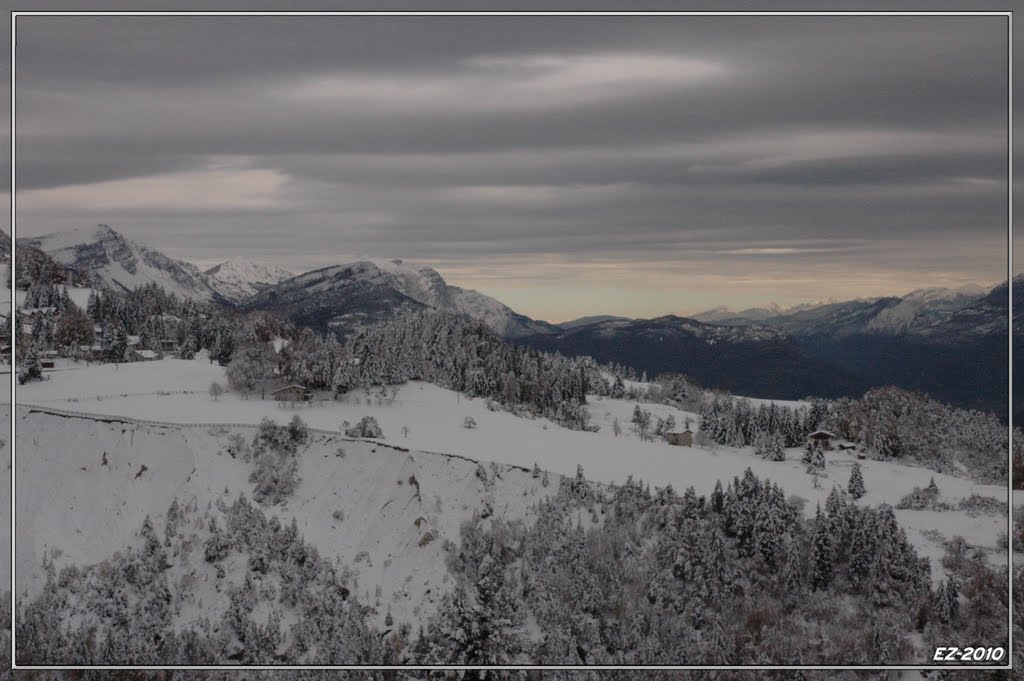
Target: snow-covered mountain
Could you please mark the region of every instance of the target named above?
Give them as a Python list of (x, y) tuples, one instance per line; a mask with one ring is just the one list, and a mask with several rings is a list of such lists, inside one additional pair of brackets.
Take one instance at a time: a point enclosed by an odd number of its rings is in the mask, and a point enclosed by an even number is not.
[(476, 291), (448, 285), (440, 274), (429, 266), (408, 264), (399, 259), (391, 260), (366, 260), (320, 269), (297, 276), (265, 289), (245, 302), (244, 308), (269, 310), (295, 322), (321, 328), (351, 329), (400, 314), (428, 308), (440, 311), (464, 315), (482, 322), (502, 337), (519, 338), (531, 335), (553, 333), (554, 327), (519, 314), (492, 298)]
[(293, 277), (294, 273), (273, 265), (257, 263), (240, 256), (230, 259), (209, 269), (204, 272), (211, 286), (226, 299), (237, 304), (251, 297), (260, 291)]
[(603, 322), (612, 321), (626, 321), (630, 318), (612, 315), (593, 315), (591, 316), (586, 316), (571, 320), (557, 323), (555, 326), (563, 330), (567, 330), (581, 327)]
[(886, 333), (921, 332), (931, 325), (949, 318), (952, 314), (981, 298), (987, 291), (978, 285), (968, 285), (957, 289), (941, 288), (925, 288), (916, 290), (902, 297), (899, 302), (882, 310), (866, 324), (865, 330), (869, 333)]
[(155, 283), (168, 291), (184, 298), (198, 301), (223, 303), (229, 301), (211, 286), (207, 276), (195, 266), (189, 263), (173, 259), (150, 247), (129, 239), (106, 225), (98, 225), (92, 228), (79, 228), (67, 232), (55, 233), (39, 237), (18, 239), (18, 244), (38, 249), (59, 263), (84, 273), (90, 277), (94, 285), (126, 290), (131, 290), (141, 285)]
[(954, 289), (938, 287), (917, 289), (905, 295), (803, 304), (784, 309), (775, 303), (736, 312), (726, 307), (717, 307), (692, 316), (702, 322), (739, 326), (754, 323), (762, 323), (780, 328), (797, 336), (822, 336), (841, 337), (858, 334), (881, 335), (927, 334), (929, 328), (948, 319), (955, 313), (982, 298), (989, 291), (974, 283)]
[(761, 321), (768, 318), (784, 314), (785, 310), (772, 301), (767, 306), (751, 308), (737, 312), (725, 306), (720, 306), (692, 315), (691, 318), (708, 323), (714, 323), (731, 320), (740, 319), (752, 321)]

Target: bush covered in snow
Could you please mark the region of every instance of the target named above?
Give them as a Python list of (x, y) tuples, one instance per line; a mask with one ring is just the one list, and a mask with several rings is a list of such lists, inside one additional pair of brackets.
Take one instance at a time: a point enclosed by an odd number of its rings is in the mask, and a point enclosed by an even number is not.
[(267, 417), (263, 419), (254, 438), (252, 449), (254, 453), (253, 468), (249, 481), (255, 484), (253, 495), (258, 502), (273, 505), (280, 503), (292, 495), (301, 481), (298, 472), (299, 465), (297, 457), (298, 448), (308, 442), (309, 436), (308, 428), (299, 416), (295, 415), (287, 426), (279, 426)]
[(940, 494), (939, 489), (933, 478), (927, 487), (923, 488), (915, 486), (912, 492), (903, 497), (897, 504), (896, 508), (900, 510), (949, 510), (951, 507), (946, 503), (939, 500)]
[(373, 416), (364, 416), (360, 421), (353, 426), (349, 426), (345, 428), (345, 434), (350, 437), (367, 438), (375, 438), (379, 439), (384, 437), (383, 431), (376, 420)]

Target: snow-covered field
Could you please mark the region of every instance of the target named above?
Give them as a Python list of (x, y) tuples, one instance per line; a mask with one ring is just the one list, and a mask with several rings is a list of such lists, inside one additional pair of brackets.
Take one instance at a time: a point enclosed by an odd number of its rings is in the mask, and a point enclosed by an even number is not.
[[(328, 399), (297, 408), (270, 400), (226, 394), (215, 400), (207, 393), (212, 381), (226, 382), (222, 368), (203, 360), (164, 360), (144, 364), (80, 366), (48, 373), (48, 380), (18, 388), (18, 404), (37, 404), (67, 410), (188, 424), (256, 424), (267, 415), (282, 424), (297, 413), (313, 428), (338, 430), (342, 421), (356, 422), (364, 415), (373, 415), (383, 428), (388, 443), (420, 451), (453, 454), (473, 459), (529, 467), (536, 462), (544, 470), (574, 476), (577, 464), (583, 465), (587, 479), (619, 484), (631, 475), (655, 486), (670, 484), (680, 491), (693, 484), (699, 493), (709, 493), (717, 480), (729, 481), (749, 466), (759, 476), (778, 482), (788, 494), (807, 498), (806, 515), (814, 514), (816, 503), (823, 503), (834, 484), (845, 487), (855, 458), (849, 453), (829, 452), (826, 472), (818, 489), (805, 472), (798, 449), (789, 450), (787, 462), (766, 461), (754, 456), (751, 449), (674, 447), (662, 442), (641, 442), (629, 429), (634, 402), (595, 397), (590, 400), (591, 419), (601, 427), (598, 433), (570, 431), (544, 419), (521, 418), (503, 411), (489, 412), (483, 399), (473, 399), (421, 382), (401, 386), (392, 405), (379, 405), (359, 391), (338, 402)], [(971, 544), (987, 548), (993, 561), (1005, 564), (1006, 552), (999, 547), (999, 535), (1007, 529), (1006, 517), (990, 515), (969, 516), (966, 512), (897, 511), (898, 518), (922, 553), (932, 557), (936, 579), (944, 573), (937, 561), (944, 551), (939, 541), (960, 534)], [(1007, 501), (1007, 489), (888, 462), (862, 461), (867, 492), (860, 504), (896, 503), (916, 486), (924, 487), (934, 478), (945, 502), (954, 503), (973, 494)], [(26, 420), (19, 411), (19, 454), (35, 452), (47, 455), (63, 445), (20, 439), (40, 436), (41, 420)], [(678, 424), (699, 422), (697, 416), (663, 405), (644, 405), (657, 416), (673, 415)], [(309, 483), (303, 485), (302, 497), (312, 504), (316, 498)], [(79, 542), (106, 541), (88, 535), (88, 525), (83, 525)], [(622, 436), (613, 436), (612, 422), (617, 418), (622, 426)], [(193, 457), (212, 454), (196, 443)], [(463, 428), (465, 417), (476, 419), (476, 429)], [(19, 459), (19, 467), (37, 465), (33, 458)], [(245, 488), (245, 480), (239, 477), (231, 488)], [(322, 489), (320, 478), (303, 476)], [(80, 494), (96, 493), (83, 483)], [(127, 536), (112, 536), (112, 547)]]
[[(165, 427), (127, 422), (60, 416), (18, 407), (19, 451), (17, 464), (18, 494), (17, 592), (35, 593), (46, 580), (40, 566), (43, 555), (56, 549), (55, 564), (94, 564), (135, 541), (145, 515), (161, 528), (173, 497), (186, 506), (195, 501), (201, 510), (218, 499), (230, 504), (241, 492), (252, 495), (248, 477), (253, 465), (226, 454), (229, 434), (238, 431), (251, 440), (252, 428)], [(380, 600), (382, 620), (389, 607), (398, 621), (415, 621), (423, 608), (430, 610), (449, 588), (442, 547), (445, 540), (459, 541), (459, 524), (489, 500), (496, 512), (523, 518), (540, 498), (557, 489), (557, 478), (546, 488), (527, 471), (500, 466), (498, 478), (486, 483), (476, 476), (476, 464), (467, 460), (395, 449), (369, 442), (354, 442), (320, 434), (302, 451), (299, 489), (285, 505), (269, 508), (287, 524), (296, 516), (301, 533), (325, 555), (338, 557), (358, 571), (358, 593), (366, 604)]]

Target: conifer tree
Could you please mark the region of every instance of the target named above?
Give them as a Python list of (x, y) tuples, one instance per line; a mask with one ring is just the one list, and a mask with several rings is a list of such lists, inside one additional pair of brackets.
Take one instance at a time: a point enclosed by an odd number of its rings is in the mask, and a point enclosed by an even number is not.
[(834, 574), (833, 549), (830, 528), (819, 506), (817, 510), (812, 544), (811, 565), (812, 572), (811, 577), (811, 585), (814, 590), (825, 589), (832, 581)]
[(854, 463), (851, 474), (848, 486), (848, 493), (855, 499), (859, 499), (866, 493), (861, 466), (859, 463)]
[(786, 551), (786, 558), (783, 567), (782, 575), (783, 583), (791, 594), (798, 594), (804, 589), (803, 560), (803, 553), (799, 542), (795, 540), (790, 541)]
[(29, 349), (24, 359), (18, 361), (18, 380), (20, 384), (24, 384), (42, 379), (42, 370), (38, 351), (34, 343)]
[(785, 444), (782, 433), (780, 431), (776, 431), (771, 434), (768, 446), (767, 454), (770, 459), (777, 462), (784, 461), (786, 457), (785, 452)]

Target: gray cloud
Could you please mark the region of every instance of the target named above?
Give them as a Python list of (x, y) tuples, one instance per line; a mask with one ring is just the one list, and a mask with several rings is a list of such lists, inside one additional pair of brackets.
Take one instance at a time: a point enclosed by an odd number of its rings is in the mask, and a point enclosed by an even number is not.
[[(743, 299), (743, 281), (770, 278), (779, 286), (760, 295), (794, 302), (809, 298), (894, 292), (883, 288), (998, 280), (1005, 255), (1006, 31), (1002, 18), (787, 18), (719, 17), (210, 19), (29, 17), (18, 21), (18, 233), (26, 235), (101, 221), (180, 257), (209, 261), (243, 252), (301, 270), (360, 253), (417, 258), (434, 263), (458, 282), (502, 293), (529, 291), (536, 282), (636, 287), (636, 310), (654, 313), (641, 299), (654, 286), (706, 288), (700, 297), (658, 296), (661, 313)], [(536, 295), (512, 295), (527, 314), (569, 317), (575, 310), (553, 308), (539, 284)], [(734, 292), (713, 276), (724, 272), (739, 282)], [(802, 283), (811, 272), (823, 280), (812, 288)]]

